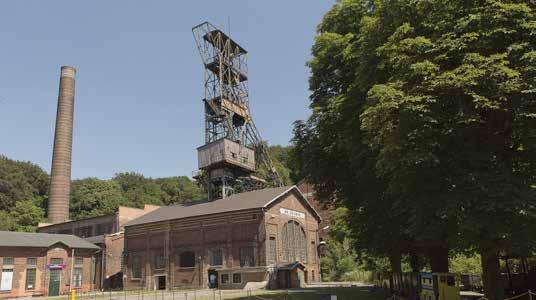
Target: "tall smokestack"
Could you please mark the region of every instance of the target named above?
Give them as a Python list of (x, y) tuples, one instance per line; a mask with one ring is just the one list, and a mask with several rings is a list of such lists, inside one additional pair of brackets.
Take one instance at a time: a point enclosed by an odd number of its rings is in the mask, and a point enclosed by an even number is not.
[(71, 181), (72, 136), (73, 132), (74, 101), (75, 87), (75, 80), (76, 68), (68, 66), (62, 66), (61, 70), (57, 111), (55, 133), (51, 173), (51, 181), (48, 208), (48, 218), (51, 223), (59, 223), (67, 221), (69, 217), (70, 187)]

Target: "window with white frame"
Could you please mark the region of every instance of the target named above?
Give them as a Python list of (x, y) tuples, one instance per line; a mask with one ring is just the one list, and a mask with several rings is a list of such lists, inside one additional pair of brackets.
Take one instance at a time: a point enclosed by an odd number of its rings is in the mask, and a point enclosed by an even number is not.
[(9, 291), (12, 289), (13, 279), (13, 272), (14, 258), (12, 257), (4, 257), (2, 260), (3, 264), (2, 265), (2, 272), (0, 278), (0, 291)]
[(72, 286), (76, 288), (78, 288), (82, 286), (82, 285), (83, 267), (76, 267), (73, 269), (72, 282)]

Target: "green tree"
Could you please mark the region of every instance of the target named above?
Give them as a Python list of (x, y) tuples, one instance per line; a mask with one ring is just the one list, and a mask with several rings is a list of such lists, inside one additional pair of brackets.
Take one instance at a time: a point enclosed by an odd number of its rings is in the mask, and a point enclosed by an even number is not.
[(119, 182), (112, 180), (103, 180), (96, 178), (84, 178), (86, 179), (74, 180), (71, 187), (71, 193), (70, 212), (71, 218), (76, 220), (89, 217), (100, 216), (113, 213), (117, 209), (119, 205), (128, 205), (127, 200), (122, 196), (122, 192)]
[(29, 162), (24, 162), (12, 160), (4, 156), (0, 155), (0, 210), (8, 211), (12, 209), (17, 201), (35, 199), (40, 207), (45, 207), (48, 196), (49, 180), (47, 173), (38, 166)]
[(140, 208), (147, 204), (163, 205), (167, 195), (153, 179), (146, 178), (141, 174), (130, 172), (117, 174), (112, 180), (118, 183), (121, 188), (125, 203), (134, 207), (138, 207)]
[(14, 208), (9, 213), (12, 218), (14, 225), (11, 230), (30, 232), (35, 232), (37, 227), (38, 223), (44, 221), (44, 214), (43, 209), (36, 204), (34, 200), (24, 200), (20, 201), (17, 201)]
[(197, 201), (206, 199), (206, 194), (198, 184), (185, 176), (180, 176), (176, 177), (157, 178), (155, 181), (166, 195), (166, 196), (162, 201), (167, 205), (189, 203)]
[(313, 57), (309, 63), (312, 74), (310, 79), (312, 116), (305, 122), (296, 122), (294, 132), (292, 157), (299, 170), (299, 176), (314, 184), (320, 199), (332, 201), (349, 209), (357, 246), (368, 252), (390, 258), (392, 271), (400, 272), (403, 252), (408, 251), (408, 245), (411, 238), (406, 231), (408, 227), (406, 215), (410, 209), (403, 204), (403, 199), (386, 192), (386, 182), (375, 173), (375, 151), (364, 142), (364, 135), (360, 128), (359, 114), (363, 108), (363, 101), (369, 88), (374, 84), (375, 78), (381, 77), (381, 73), (369, 72), (364, 63), (374, 65), (370, 61), (374, 55), (373, 43), (362, 44), (359, 33), (365, 21), (369, 19), (370, 8), (368, 1), (342, 1), (326, 14), (323, 21), (318, 28), (319, 32), (312, 50)]
[(4, 210), (0, 210), (0, 230), (3, 231), (9, 231), (16, 230), (16, 225), (15, 221), (12, 216), (8, 212)]
[(471, 274), (475, 274), (479, 275), (482, 274), (482, 270), (481, 259), (480, 255), (473, 253), (465, 254), (467, 253), (455, 253), (449, 260), (449, 264), (450, 272), (457, 273)]
[[(530, 185), (536, 182), (535, 154), (536, 82), (536, 31), (535, 4), (531, 2), (484, 0), (479, 1), (345, 0), (337, 3), (325, 16), (312, 50), (310, 87), (313, 113), (309, 121), (296, 124), (294, 143), (301, 172), (327, 196), (339, 198), (358, 218), (354, 218), (355, 232), (366, 244), (385, 249), (398, 245), (408, 252), (427, 250), (428, 254), (442, 253), (441, 257), (429, 255), (432, 269), (444, 268), (449, 248), (458, 249), (477, 248), (481, 255), (486, 297), (493, 300), (502, 298), (498, 257), (501, 252), (529, 253), (534, 235), (536, 197)], [(370, 237), (371, 233), (387, 233), (379, 242)], [(381, 211), (391, 223), (382, 222)], [(392, 241), (412, 241), (405, 245)]]

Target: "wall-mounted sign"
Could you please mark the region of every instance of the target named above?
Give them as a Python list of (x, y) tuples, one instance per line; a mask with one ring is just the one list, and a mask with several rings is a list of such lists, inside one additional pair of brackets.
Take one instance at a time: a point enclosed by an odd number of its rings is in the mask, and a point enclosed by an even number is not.
[(291, 217), (305, 219), (305, 214), (301, 212), (296, 211), (284, 208), (280, 208), (280, 213), (284, 215), (291, 216)]
[(63, 269), (67, 266), (66, 265), (65, 263), (60, 263), (62, 264), (48, 264), (45, 266), (49, 269)]

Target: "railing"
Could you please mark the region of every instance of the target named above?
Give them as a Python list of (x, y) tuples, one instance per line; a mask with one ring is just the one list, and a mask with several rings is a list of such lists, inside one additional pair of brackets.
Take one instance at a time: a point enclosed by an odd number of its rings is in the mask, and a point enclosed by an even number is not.
[[(297, 290), (293, 291), (269, 290), (220, 290), (214, 289), (192, 290), (177, 289), (167, 290), (158, 290), (137, 289), (133, 290), (113, 291), (95, 291), (76, 293), (75, 300), (212, 300), (235, 299), (240, 299), (277, 300), (282, 299), (291, 300), (294, 293), (303, 293), (303, 291)], [(47, 297), (51, 299), (69, 299), (68, 295), (56, 297)]]

